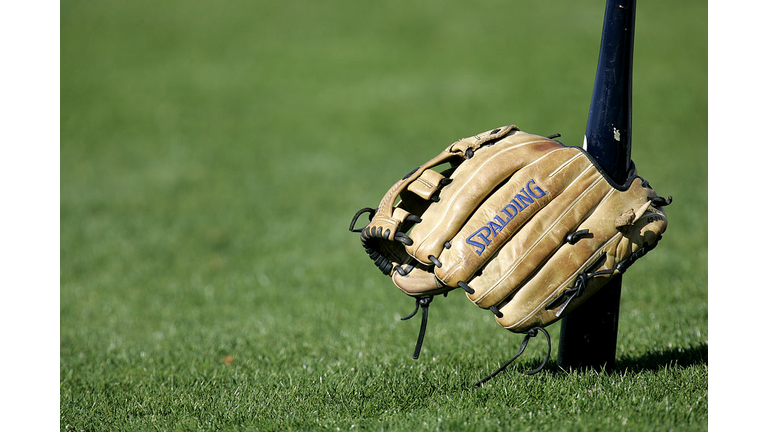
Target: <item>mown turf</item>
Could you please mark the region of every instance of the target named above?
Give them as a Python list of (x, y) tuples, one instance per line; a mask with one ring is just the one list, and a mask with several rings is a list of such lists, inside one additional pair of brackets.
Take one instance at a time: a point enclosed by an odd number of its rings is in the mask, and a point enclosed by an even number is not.
[[(358, 208), (375, 205), (390, 184), (458, 138), (510, 123), (537, 134), (562, 133), (564, 142), (580, 146), (592, 88), (604, 8), (603, 3), (541, 2), (168, 1), (94, 2), (78, 0), (61, 3), (61, 245), (60, 426), (62, 430), (607, 430), (703, 430), (708, 419), (707, 187), (707, 2), (641, 1), (636, 16), (633, 158), (661, 195), (673, 195), (669, 230), (660, 246), (624, 275), (617, 369), (614, 373), (565, 373), (552, 361), (541, 375), (524, 376), (545, 354), (543, 338), (536, 338), (520, 362), (479, 390), (471, 384), (513, 355), (521, 341), (456, 293), (434, 301), (421, 360), (410, 359), (419, 323), (398, 320), (414, 307), (370, 262), (347, 225)], [(550, 327), (556, 347), (560, 325)]]

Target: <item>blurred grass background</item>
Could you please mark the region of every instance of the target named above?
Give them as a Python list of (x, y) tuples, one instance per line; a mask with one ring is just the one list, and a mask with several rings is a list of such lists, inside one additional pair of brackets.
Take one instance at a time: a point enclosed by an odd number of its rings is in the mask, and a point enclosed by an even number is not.
[[(333, 430), (494, 429), (537, 430), (700, 430), (708, 425), (707, 188), (707, 54), (707, 2), (644, 1), (638, 4), (634, 70), (633, 160), (662, 196), (673, 195), (665, 241), (624, 276), (617, 373), (605, 374), (559, 372), (554, 361), (544, 373), (531, 377), (520, 375), (544, 356), (543, 341), (533, 341), (523, 360), (480, 390), (470, 385), (513, 355), (521, 341), (456, 294), (434, 301), (422, 359), (410, 360), (419, 323), (398, 321), (414, 307), (372, 264), (347, 226), (356, 209), (374, 205), (394, 181), (459, 138), (511, 123), (538, 135), (561, 133), (565, 144), (581, 145), (595, 72), (604, 8), (604, 2), (402, 1), (163, 1), (102, 2), (74, 0), (61, 3), (60, 422), (61, 430)], [(556, 347), (559, 324), (551, 327)]]

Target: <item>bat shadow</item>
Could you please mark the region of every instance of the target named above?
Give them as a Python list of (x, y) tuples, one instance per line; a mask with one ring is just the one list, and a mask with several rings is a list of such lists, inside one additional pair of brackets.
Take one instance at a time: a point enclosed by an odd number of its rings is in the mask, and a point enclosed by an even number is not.
[(630, 371), (634, 372), (641, 371), (655, 371), (673, 366), (688, 367), (698, 365), (708, 365), (708, 343), (699, 343), (698, 345), (687, 347), (677, 347), (667, 348), (660, 350), (655, 350), (636, 356), (623, 356), (617, 359), (614, 371)]
[[(600, 372), (610, 374), (628, 372), (655, 371), (675, 366), (686, 367), (708, 364), (708, 343), (699, 343), (698, 345), (687, 347), (674, 347), (651, 351), (638, 355), (623, 355), (617, 359), (613, 368), (609, 369), (600, 369)], [(557, 363), (556, 358), (548, 360), (547, 365), (544, 369), (554, 373), (562, 372), (563, 370)], [(575, 372), (583, 372), (590, 371), (593, 369), (587, 368), (576, 368)], [(535, 366), (533, 362), (528, 362), (522, 367), (534, 365)]]

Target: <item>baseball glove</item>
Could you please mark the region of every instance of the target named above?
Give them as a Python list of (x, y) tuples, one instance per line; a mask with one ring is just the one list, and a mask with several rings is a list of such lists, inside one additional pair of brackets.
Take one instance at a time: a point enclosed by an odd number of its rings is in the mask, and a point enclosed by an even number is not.
[[(409, 173), (388, 190), (377, 209), (364, 208), (355, 215), (349, 230), (359, 232), (366, 252), (384, 274), (392, 277), (394, 284), (407, 294), (416, 298), (416, 310), (404, 320), (413, 316), (422, 307), (422, 323), (414, 354), (418, 358), (426, 327), (428, 307), (433, 297), (458, 288), (478, 307), (491, 311), (500, 325), (513, 332), (526, 334), (520, 354), (531, 336), (571, 312), (604, 286), (613, 276), (623, 273), (639, 258), (655, 247), (668, 223), (663, 208), (672, 201), (658, 196), (647, 181), (637, 175), (633, 166), (625, 184), (615, 184), (582, 148), (566, 146), (552, 139), (526, 133), (510, 125), (457, 141), (434, 158)], [(355, 229), (358, 218), (368, 212), (370, 221), (363, 229)]]

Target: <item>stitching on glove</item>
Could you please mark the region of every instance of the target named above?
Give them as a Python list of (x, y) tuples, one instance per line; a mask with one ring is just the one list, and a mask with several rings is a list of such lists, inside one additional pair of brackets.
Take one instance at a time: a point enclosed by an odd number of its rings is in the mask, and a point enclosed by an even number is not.
[[(491, 158), (480, 166), (475, 168), (475, 170), (460, 187), (459, 191), (455, 191), (453, 197), (445, 205), (450, 207), (464, 192), (465, 188), (469, 188), (477, 176), (481, 175), (486, 165), (492, 162), (493, 158)], [(538, 140), (534, 139), (534, 140), (524, 142), (505, 149), (494, 155), (494, 158), (501, 157), (505, 152), (512, 151), (520, 147), (544, 142), (548, 142), (540, 139)], [(441, 219), (435, 222), (435, 225), (432, 230), (423, 236), (422, 245), (436, 232), (440, 230), (449, 214), (445, 213)], [(418, 255), (421, 246), (412, 252), (413, 255)], [(535, 160), (521, 169), (527, 167), (539, 160)]]
[(416, 180), (413, 182), (418, 182), (424, 185), (428, 188), (431, 188), (435, 186), (435, 185), (420, 177)]
[[(559, 223), (579, 202), (590, 194), (600, 183), (602, 179), (598, 177), (577, 197), (573, 201), (561, 215), (557, 219), (553, 221), (549, 228), (543, 231), (539, 237), (525, 253), (514, 264), (510, 266), (506, 273), (503, 275), (491, 286), (487, 290), (482, 296), (474, 300), (476, 304), (481, 301), (497, 289), (508, 277), (514, 273), (520, 264), (524, 262), (532, 251)], [(587, 213), (583, 219), (586, 219), (614, 192), (611, 190)], [(593, 168), (588, 167), (577, 176), (579, 179)], [(563, 193), (575, 183), (571, 183), (562, 193)]]
[[(570, 158), (546, 176), (551, 178), (561, 171), (566, 167), (571, 165), (578, 159), (584, 157), (583, 153), (579, 153), (577, 152), (574, 156)], [(569, 147), (563, 147), (565, 148), (553, 150), (553, 151), (568, 151)], [(588, 166), (577, 178), (581, 176), (585, 172), (589, 170), (592, 166)]]

